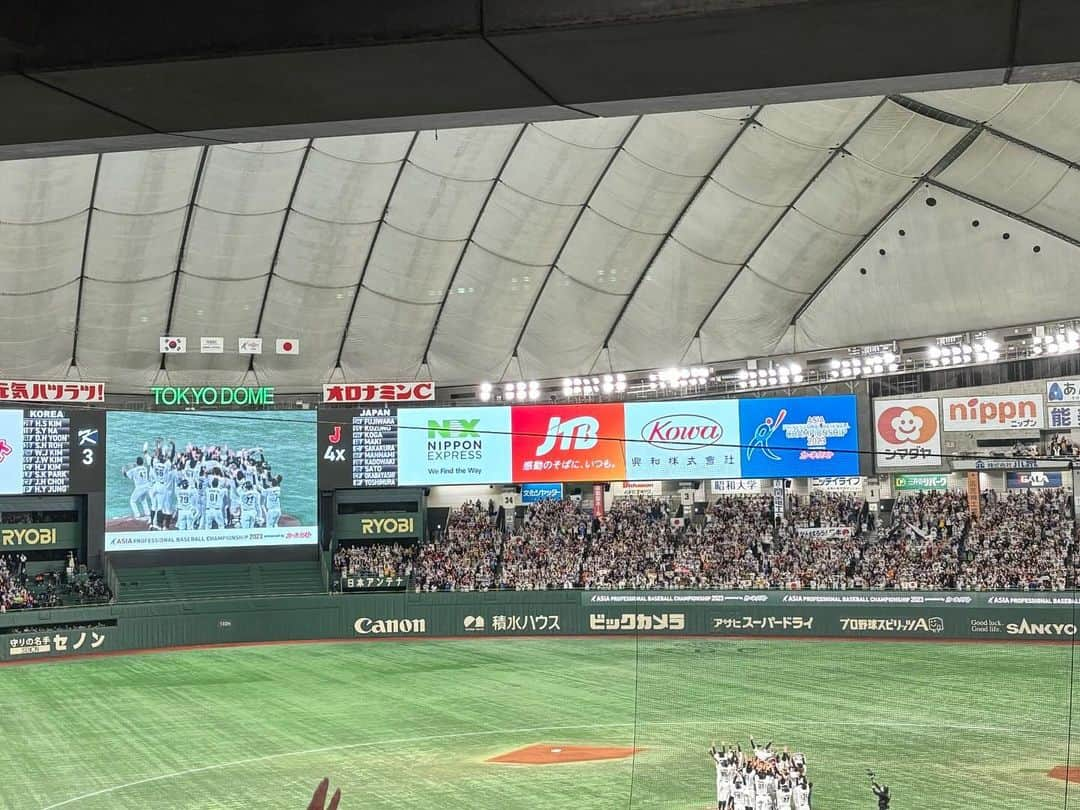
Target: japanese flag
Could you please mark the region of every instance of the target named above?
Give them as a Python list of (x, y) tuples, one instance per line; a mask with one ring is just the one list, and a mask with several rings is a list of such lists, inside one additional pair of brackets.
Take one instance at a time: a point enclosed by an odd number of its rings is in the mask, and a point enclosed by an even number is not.
[(295, 355), (299, 354), (299, 341), (294, 338), (276, 339), (276, 354)]
[(179, 354), (186, 353), (186, 337), (163, 336), (159, 338), (159, 351), (162, 353), (174, 353)]

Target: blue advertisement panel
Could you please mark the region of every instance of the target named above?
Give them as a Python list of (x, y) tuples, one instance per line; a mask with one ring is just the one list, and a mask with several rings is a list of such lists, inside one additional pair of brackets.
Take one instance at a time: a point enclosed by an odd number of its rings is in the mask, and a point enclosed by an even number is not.
[(108, 412), (108, 433), (118, 438), (106, 446), (106, 506), (105, 551), (123, 551), (317, 544), (316, 412), (312, 411), (270, 411), (266, 412)]
[(626, 468), (627, 480), (647, 480), (685, 478), (740, 478), (739, 400), (717, 400), (640, 403), (625, 404)]
[(1024, 472), (1006, 472), (1006, 488), (1011, 489), (1027, 489), (1058, 488), (1063, 486), (1062, 472), (1047, 472), (1035, 470)]
[(522, 503), (533, 503), (548, 500), (563, 500), (563, 483), (546, 482), (548, 483), (526, 483), (521, 485), (521, 499)]
[(492, 407), (416, 408), (403, 408), (398, 411), (398, 485), (442, 485), (502, 483), (511, 481), (511, 407)]
[(859, 465), (856, 397), (852, 395), (755, 399), (739, 400), (739, 414), (742, 478), (760, 478), (836, 476), (854, 476), (859, 474)]

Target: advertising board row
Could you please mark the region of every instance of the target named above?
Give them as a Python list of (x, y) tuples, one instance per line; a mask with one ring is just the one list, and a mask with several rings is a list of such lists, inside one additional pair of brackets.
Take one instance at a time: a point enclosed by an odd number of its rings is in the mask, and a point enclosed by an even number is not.
[(186, 644), (231, 643), (288, 639), (350, 638), (354, 639), (493, 636), (653, 636), (900, 638), (930, 642), (943, 640), (1071, 642), (1078, 636), (1075, 597), (1051, 593), (1021, 593), (794, 591), (513, 592), (420, 594), (401, 591), (398, 581), (357, 583), (368, 592), (319, 597), (284, 597), (269, 605), (247, 600), (208, 600), (165, 605), (155, 614), (124, 605), (107, 608), (71, 609), (81, 627), (37, 632), (0, 631), (0, 660), (71, 656)]
[(859, 439), (855, 396), (836, 396), (671, 402), (435, 408), (378, 406), (351, 411), (329, 410), (320, 412), (320, 480), (326, 489), (356, 486), (429, 485), (594, 481), (853, 476), (859, 473)]
[(1074, 383), (1067, 381), (1049, 381), (1047, 401), (1041, 393), (934, 398), (876, 399), (873, 405), (874, 436), (877, 468), (906, 468), (938, 466), (942, 464), (942, 432), (1027, 431), (1080, 427), (1080, 404), (1062, 404), (1067, 389), (1072, 397)]

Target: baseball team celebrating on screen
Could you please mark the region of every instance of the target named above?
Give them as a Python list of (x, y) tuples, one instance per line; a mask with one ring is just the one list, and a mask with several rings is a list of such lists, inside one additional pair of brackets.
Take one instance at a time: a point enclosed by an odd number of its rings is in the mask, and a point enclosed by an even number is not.
[(189, 444), (179, 451), (174, 442), (157, 438), (153, 449), (145, 442), (142, 453), (121, 471), (134, 484), (130, 502), (133, 519), (145, 521), (149, 530), (183, 530), (276, 527), (281, 517), (281, 474), (275, 476), (260, 447), (232, 448), (225, 444), (200, 446)]

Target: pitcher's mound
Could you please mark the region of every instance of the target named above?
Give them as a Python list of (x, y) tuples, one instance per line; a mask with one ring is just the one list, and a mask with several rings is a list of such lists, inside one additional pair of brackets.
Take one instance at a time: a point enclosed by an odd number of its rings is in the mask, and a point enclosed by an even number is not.
[(629, 757), (639, 751), (644, 750), (631, 747), (605, 747), (547, 744), (535, 744), (502, 754), (486, 760), (493, 763), (538, 765), (618, 759)]
[(1056, 766), (1047, 773), (1048, 776), (1055, 779), (1072, 782), (1080, 782), (1080, 766), (1074, 766), (1066, 768), (1066, 766)]

